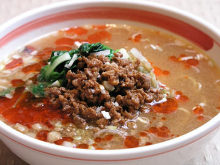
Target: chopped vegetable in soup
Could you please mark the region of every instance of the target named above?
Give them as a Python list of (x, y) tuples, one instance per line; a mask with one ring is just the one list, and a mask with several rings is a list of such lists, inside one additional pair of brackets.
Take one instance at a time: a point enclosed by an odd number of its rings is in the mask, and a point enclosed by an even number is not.
[(0, 80), (0, 119), (15, 129), (27, 135), (40, 140), (68, 147), (86, 149), (118, 149), (131, 148), (150, 145), (168, 140), (182, 135), (189, 132), (205, 123), (219, 113), (220, 87), (219, 70), (203, 51), (192, 44), (176, 36), (152, 29), (123, 25), (109, 24), (105, 25), (89, 25), (81, 27), (73, 27), (60, 30), (27, 45), (22, 49), (13, 53), (8, 60), (1, 63)]

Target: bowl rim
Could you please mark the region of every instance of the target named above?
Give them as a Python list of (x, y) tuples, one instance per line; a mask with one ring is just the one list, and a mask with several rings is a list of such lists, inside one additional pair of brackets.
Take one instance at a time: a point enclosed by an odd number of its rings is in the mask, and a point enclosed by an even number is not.
[[(0, 134), (16, 142), (32, 149), (30, 146), (33, 146), (39, 149), (38, 151), (51, 151), (47, 154), (59, 153), (61, 155), (69, 155), (74, 153), (76, 157), (80, 155), (88, 156), (92, 160), (95, 158), (102, 161), (110, 160), (116, 156), (119, 157), (123, 156), (123, 159), (117, 159), (120, 160), (125, 160), (126, 155), (132, 155), (133, 153), (135, 159), (145, 157), (147, 156), (136, 156), (142, 154), (149, 156), (154, 156), (180, 148), (192, 143), (208, 134), (213, 131), (220, 126), (220, 113), (213, 118), (209, 121), (196, 129), (179, 137), (149, 146), (128, 149), (106, 150), (86, 150), (55, 145), (47, 142), (43, 142), (34, 138), (29, 137), (15, 130), (6, 124), (0, 121)], [(201, 26), (199, 29), (204, 29), (208, 32), (211, 37), (220, 42), (220, 31), (212, 25), (208, 23), (200, 18), (191, 14), (176, 8), (169, 6), (153, 2), (137, 0), (135, 2), (131, 0), (124, 1), (122, 0), (115, 1), (111, 0), (100, 1), (98, 0), (85, 0), (80, 2), (78, 1), (65, 1), (59, 2), (28, 11), (12, 19), (4, 24), (0, 28), (0, 35), (7, 28), (30, 17), (36, 16), (36, 14), (59, 8), (65, 8), (66, 6), (73, 5), (77, 6), (88, 4), (97, 5), (119, 5), (124, 4), (126, 9), (126, 6), (130, 6), (151, 8), (153, 11), (157, 11), (166, 12), (167, 15), (180, 20), (183, 20), (190, 25), (194, 23)], [(67, 158), (72, 158), (70, 157), (64, 157)], [(99, 156), (101, 157), (94, 157)]]

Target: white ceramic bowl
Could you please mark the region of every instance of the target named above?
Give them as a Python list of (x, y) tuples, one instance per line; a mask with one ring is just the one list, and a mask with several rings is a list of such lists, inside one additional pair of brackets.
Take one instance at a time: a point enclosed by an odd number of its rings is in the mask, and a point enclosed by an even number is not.
[[(16, 48), (35, 38), (55, 30), (70, 26), (88, 24), (121, 23), (149, 25), (175, 33), (195, 43), (206, 51), (209, 56), (220, 66), (220, 60), (219, 56), (220, 50), (220, 34), (218, 30), (211, 25), (192, 15), (170, 7), (144, 1), (134, 1), (130, 0), (122, 1), (107, 1), (91, 0), (89, 1), (75, 2), (77, 1), (59, 3), (33, 10), (15, 18), (0, 27), (0, 39), (1, 59), (5, 57)], [(99, 165), (103, 164), (116, 165), (120, 164), (153, 165), (166, 164), (173, 165), (182, 164), (197, 154), (200, 149), (208, 142), (215, 132), (220, 123), (220, 113), (207, 123), (191, 132), (177, 138), (153, 145), (149, 146), (130, 149), (116, 150), (89, 150), (70, 148), (60, 146), (40, 141), (27, 136), (13, 129), (0, 121), (0, 136), (4, 143), (16, 154), (30, 164), (43, 165), (56, 164), (69, 165), (75, 164), (80, 165), (84, 164), (89, 165)]]

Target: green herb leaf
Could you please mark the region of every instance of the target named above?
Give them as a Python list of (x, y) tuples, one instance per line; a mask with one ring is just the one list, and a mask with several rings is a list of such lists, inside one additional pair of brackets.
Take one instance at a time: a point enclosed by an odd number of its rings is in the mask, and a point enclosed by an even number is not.
[(39, 84), (34, 84), (28, 87), (29, 91), (34, 95), (37, 97), (44, 97), (45, 95), (45, 88), (48, 87), (49, 84), (47, 83), (37, 83)]
[[(40, 74), (38, 78), (40, 81), (53, 82), (58, 79), (63, 77), (65, 74), (65, 70), (61, 70), (61, 72), (56, 71), (56, 69), (59, 65), (63, 63), (65, 64), (64, 62), (68, 61), (72, 58), (71, 57), (68, 52), (66, 52), (59, 55), (55, 56), (54, 55), (50, 58), (49, 62), (51, 63), (42, 68)], [(62, 68), (64, 68), (63, 66)]]
[(117, 50), (116, 51), (100, 43), (96, 43), (92, 44), (84, 43), (86, 44), (83, 44), (77, 49), (72, 50), (68, 51), (53, 51), (47, 65), (42, 68), (38, 77), (38, 81), (41, 82), (45, 82), (51, 84), (57, 80), (63, 85), (66, 83), (66, 77), (65, 77), (68, 70), (71, 70), (75, 68), (77, 64), (77, 59), (82, 56), (88, 56), (92, 53), (94, 53), (106, 50), (110, 50), (110, 54), (106, 55), (110, 60), (113, 58), (114, 54)]
[(84, 43), (86, 44), (82, 44), (79, 48), (79, 51), (80, 55), (85, 56), (87, 56), (91, 53), (97, 52), (109, 49), (107, 47), (100, 43), (96, 43), (92, 44)]

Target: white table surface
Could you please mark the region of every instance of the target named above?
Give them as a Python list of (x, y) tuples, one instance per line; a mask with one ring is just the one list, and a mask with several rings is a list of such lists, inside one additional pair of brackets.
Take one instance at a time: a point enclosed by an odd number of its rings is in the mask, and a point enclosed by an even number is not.
[[(189, 12), (200, 17), (216, 26), (216, 27), (220, 29), (220, 0), (150, 0), (156, 2), (157, 2), (175, 7)], [(19, 14), (28, 10), (48, 4), (54, 2), (63, 1), (61, 0), (0, 0), (0, 24), (4, 23), (7, 20)], [(189, 162), (186, 163), (186, 165), (220, 165), (220, 129), (217, 129), (217, 135), (209, 143), (201, 154)], [(7, 148), (0, 140), (0, 165), (26, 165), (26, 163), (19, 158), (10, 151)]]

